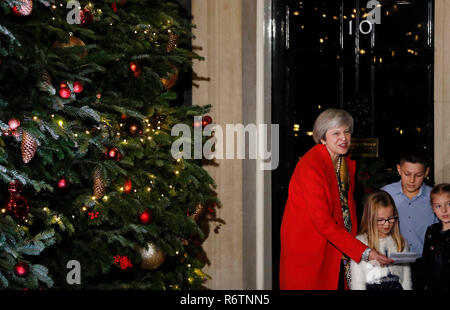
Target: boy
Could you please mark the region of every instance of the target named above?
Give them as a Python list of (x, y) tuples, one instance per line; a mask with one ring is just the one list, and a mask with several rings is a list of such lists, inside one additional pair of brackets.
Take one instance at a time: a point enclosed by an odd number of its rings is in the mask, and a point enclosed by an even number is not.
[[(431, 188), (423, 183), (428, 174), (430, 169), (424, 156), (410, 153), (401, 157), (397, 169), (400, 176), (400, 181), (387, 185), (382, 188), (391, 195), (396, 205), (399, 214), (400, 232), (408, 243), (410, 252), (414, 252), (422, 255), (426, 231), (429, 225), (439, 222), (430, 206), (430, 196)], [(415, 287), (420, 287), (422, 278), (419, 266), (419, 262), (411, 264), (413, 283)]]
[(401, 179), (397, 182), (385, 186), (381, 189), (388, 192), (393, 198), (399, 213), (400, 231), (402, 235), (407, 241), (411, 252), (422, 254), (425, 234), (428, 226), (438, 222), (437, 218), (430, 207), (430, 196), (431, 188), (423, 183), (428, 174), (430, 169), (424, 157), (417, 154), (410, 154), (401, 156), (397, 169)]

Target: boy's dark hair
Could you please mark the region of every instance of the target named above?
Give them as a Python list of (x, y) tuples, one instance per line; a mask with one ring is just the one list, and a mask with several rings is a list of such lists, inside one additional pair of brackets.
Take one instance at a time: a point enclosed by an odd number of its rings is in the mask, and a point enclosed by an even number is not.
[(445, 193), (450, 194), (450, 184), (448, 183), (440, 183), (442, 184), (435, 185), (432, 189), (430, 193), (430, 198), (432, 201), (433, 196), (437, 194)]
[(425, 167), (423, 168), (428, 168), (429, 166), (429, 161), (428, 163), (426, 152), (420, 149), (416, 149), (414, 150), (410, 150), (403, 153), (400, 158), (399, 163), (401, 166), (404, 162), (417, 163), (421, 164)]

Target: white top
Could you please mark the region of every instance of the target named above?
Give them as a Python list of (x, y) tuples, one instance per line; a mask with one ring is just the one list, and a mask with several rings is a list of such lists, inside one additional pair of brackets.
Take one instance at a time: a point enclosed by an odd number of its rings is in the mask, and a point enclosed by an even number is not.
[[(398, 264), (381, 267), (377, 261), (372, 261), (366, 262), (361, 260), (359, 264), (352, 260), (351, 260), (350, 267), (350, 273), (351, 277), (350, 288), (353, 290), (365, 290), (367, 282), (368, 284), (380, 283), (380, 279), (386, 276), (390, 273), (399, 277), (399, 280), (404, 290), (412, 290), (411, 272), (410, 269), (409, 264)], [(398, 252), (395, 242), (391, 236), (379, 239), (379, 245), (380, 253), (389, 256), (390, 253)], [(355, 237), (366, 245), (368, 244), (367, 235), (363, 234)], [(406, 244), (403, 252), (408, 252), (408, 245)]]

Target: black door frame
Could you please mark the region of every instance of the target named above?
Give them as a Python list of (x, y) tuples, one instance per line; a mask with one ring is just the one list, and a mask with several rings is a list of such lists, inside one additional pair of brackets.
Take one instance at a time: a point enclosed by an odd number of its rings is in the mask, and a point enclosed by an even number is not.
[[(280, 244), (280, 230), (283, 213), (288, 194), (288, 188), (291, 174), (295, 167), (288, 163), (288, 159), (287, 152), (283, 152), (283, 146), (286, 147), (287, 139), (283, 133), (288, 132), (292, 129), (290, 124), (286, 124), (284, 116), (289, 114), (289, 99), (288, 97), (290, 85), (286, 82), (289, 81), (290, 70), (288, 66), (288, 55), (287, 48), (289, 33), (289, 10), (286, 0), (272, 0), (272, 97), (272, 123), (280, 125), (280, 148), (279, 167), (272, 172), (272, 260), (273, 270), (272, 268), (273, 290), (279, 289), (279, 266)], [(433, 106), (434, 96), (434, 62), (427, 68), (429, 96), (427, 105), (429, 117), (432, 117), (434, 112)], [(429, 0), (428, 11), (429, 44), (434, 50), (434, 0)], [(369, 116), (374, 120), (375, 102), (375, 87), (371, 87), (372, 91), (369, 97), (371, 115)], [(341, 72), (340, 88), (341, 90), (340, 103), (340, 107), (344, 109), (343, 82), (343, 72)], [(359, 57), (355, 56), (355, 80), (358, 80), (359, 68)], [(373, 86), (375, 82), (375, 69), (372, 65), (371, 70), (371, 82)], [(370, 127), (370, 132), (374, 135), (375, 129), (375, 125), (373, 121)], [(375, 29), (371, 35), (371, 46), (372, 48), (375, 36)], [(358, 47), (359, 37), (356, 33), (355, 38), (355, 45)], [(355, 83), (355, 92), (358, 93), (358, 83)], [(341, 34), (343, 31), (343, 20), (341, 17)], [(434, 179), (434, 174), (432, 171), (429, 176)], [(434, 137), (430, 136), (428, 140), (433, 141)], [(358, 7), (360, 0), (355, 0)], [(430, 120), (432, 124), (435, 120)]]

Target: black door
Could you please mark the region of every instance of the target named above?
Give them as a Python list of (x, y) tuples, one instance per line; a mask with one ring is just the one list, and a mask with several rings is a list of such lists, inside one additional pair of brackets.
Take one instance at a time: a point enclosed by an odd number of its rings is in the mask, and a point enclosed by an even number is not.
[[(273, 173), (272, 203), (273, 219), (273, 288), (278, 289), (279, 249), (279, 231), (288, 192), (289, 181), (298, 159), (315, 144), (311, 136), (314, 121), (320, 112), (329, 107), (341, 108), (350, 112), (355, 120), (354, 138), (378, 138), (378, 157), (358, 158), (367, 165), (377, 165), (389, 172), (395, 166), (399, 152), (404, 148), (414, 145), (424, 150), (432, 164), (433, 154), (433, 76), (434, 49), (433, 36), (434, 1), (430, 0), (342, 0), (338, 1), (314, 0), (273, 0), (273, 21), (274, 25), (272, 71), (272, 122), (280, 125), (280, 165)], [(429, 183), (433, 182), (433, 173), (429, 173)]]

